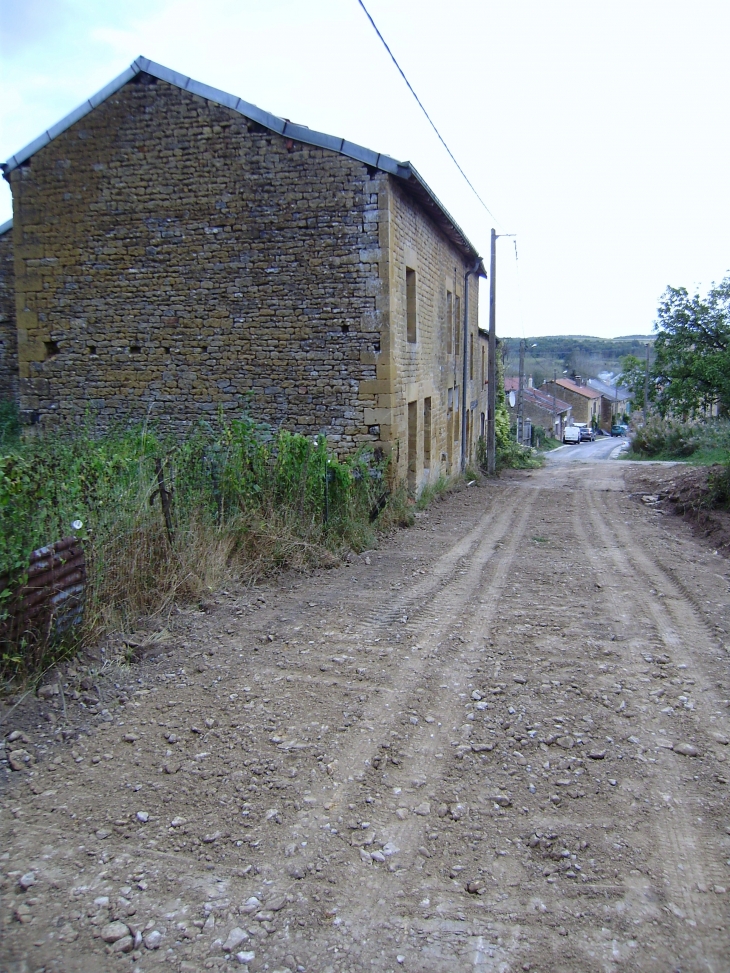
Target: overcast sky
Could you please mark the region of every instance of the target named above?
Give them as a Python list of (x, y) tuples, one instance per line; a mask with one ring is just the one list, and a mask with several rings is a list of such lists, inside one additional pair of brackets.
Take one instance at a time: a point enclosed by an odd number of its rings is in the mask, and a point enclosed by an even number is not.
[[(367, 0), (366, 5), (442, 135), (498, 222), (481, 207), (432, 131), (355, 0), (0, 0), (0, 157), (5, 160), (118, 74), (140, 54), (290, 119), (412, 162), (488, 261), (490, 227), (517, 235), (518, 262), (511, 239), (498, 240), (498, 334), (515, 337), (563, 334), (614, 336), (650, 332), (659, 296), (668, 284), (704, 288), (730, 271), (730, 127), (728, 123), (730, 2), (719, 0)], [(0, 189), (0, 223), (12, 216), (9, 186)], [(482, 283), (481, 324), (487, 326), (487, 287)]]

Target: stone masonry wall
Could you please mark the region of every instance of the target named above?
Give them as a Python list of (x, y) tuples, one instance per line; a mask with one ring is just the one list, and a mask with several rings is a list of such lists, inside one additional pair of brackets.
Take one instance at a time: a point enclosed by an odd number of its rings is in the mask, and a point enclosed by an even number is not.
[[(396, 180), (389, 179), (386, 193), (380, 194), (380, 275), (382, 291), (378, 307), (387, 313), (375, 382), (361, 384), (362, 393), (376, 393), (377, 406), (365, 413), (366, 420), (378, 424), (382, 439), (391, 443), (399, 476), (408, 478), (412, 489), (418, 492), (426, 483), (459, 470), (461, 435), (461, 391), (462, 383), (464, 272), (469, 268), (464, 256), (452, 245)], [(473, 378), (467, 384), (467, 407), (470, 411), (469, 452), (473, 459), (474, 446), (480, 430), (480, 410), (486, 411), (486, 397), (481, 380), (481, 352), (478, 337), (478, 278), (469, 278), (469, 331), (474, 355)], [(416, 341), (408, 341), (406, 268), (415, 271)], [(460, 308), (458, 354), (453, 337), (449, 348), (448, 333), (458, 304)], [(430, 458), (427, 462), (425, 400), (430, 399)], [(447, 322), (447, 290), (452, 294), (452, 321)], [(409, 423), (409, 403), (415, 403), (415, 423)]]
[(0, 236), (0, 402), (9, 400), (17, 401), (18, 382), (17, 334), (16, 330), (14, 274), (13, 263), (13, 233), (12, 228)]
[(307, 433), (324, 431), (341, 452), (379, 438), (364, 414), (377, 404), (364, 382), (373, 381), (384, 313), (375, 306), (381, 287), (378, 277), (379, 203), (388, 178), (336, 153), (302, 145), (263, 129), (232, 111), (142, 74), (11, 173), (15, 212), (20, 391), (22, 408), (38, 411), (42, 423), (72, 422), (90, 408), (101, 426), (149, 414), (177, 433), (220, 409), (236, 415), (247, 392), (256, 417)]

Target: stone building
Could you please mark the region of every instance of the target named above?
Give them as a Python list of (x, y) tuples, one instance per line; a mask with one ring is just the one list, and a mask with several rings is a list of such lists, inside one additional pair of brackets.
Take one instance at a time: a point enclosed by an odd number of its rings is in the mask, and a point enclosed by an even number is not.
[(12, 238), (12, 220), (0, 226), (0, 404), (7, 401), (17, 401), (18, 384), (17, 337), (15, 319), (15, 305)]
[[(566, 426), (572, 424), (572, 406), (554, 394), (543, 389), (534, 388), (530, 376), (523, 389), (523, 416), (534, 426), (541, 427), (546, 430), (548, 436), (561, 440)], [(505, 392), (514, 394), (514, 407), (508, 396), (507, 405), (512, 425), (517, 423), (519, 411), (519, 377), (508, 377), (504, 379)]]
[(601, 409), (601, 393), (587, 386), (579, 376), (575, 379), (559, 378), (555, 381), (546, 381), (539, 389), (550, 396), (554, 394), (562, 399), (572, 407), (573, 421), (596, 425), (600, 421)]
[(119, 420), (139, 420), (149, 415), (166, 428), (181, 433), (202, 417), (239, 412), (244, 402), (259, 419), (308, 434), (323, 432), (341, 454), (369, 442), (393, 454), (396, 472), (416, 490), (438, 474), (454, 472), (473, 449), (487, 398), (479, 358), (478, 281), (485, 273), (479, 254), (413, 167), (341, 139), (316, 133), (140, 57), (120, 77), (2, 166), (12, 189), (19, 402), (24, 419), (46, 425), (72, 422), (91, 411), (102, 429)]

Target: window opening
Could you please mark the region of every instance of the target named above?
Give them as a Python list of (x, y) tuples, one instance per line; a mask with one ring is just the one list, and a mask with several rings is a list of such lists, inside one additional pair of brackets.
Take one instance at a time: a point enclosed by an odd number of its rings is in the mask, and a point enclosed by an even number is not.
[(406, 268), (406, 307), (407, 329), (407, 340), (411, 343), (415, 343), (417, 339), (416, 295), (416, 272), (411, 268)]

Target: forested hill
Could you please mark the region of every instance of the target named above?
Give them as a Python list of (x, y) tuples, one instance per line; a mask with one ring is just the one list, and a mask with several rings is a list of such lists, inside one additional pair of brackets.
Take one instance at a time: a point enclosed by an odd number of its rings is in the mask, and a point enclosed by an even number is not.
[[(586, 336), (552, 336), (526, 339), (525, 375), (532, 375), (534, 384), (539, 386), (545, 379), (552, 379), (555, 373), (559, 377), (565, 372), (570, 376), (579, 375), (585, 379), (596, 377), (603, 372), (620, 372), (620, 358), (630, 354), (642, 359), (646, 353), (646, 343), (654, 341), (655, 335), (632, 335), (613, 339), (608, 339)], [(505, 376), (517, 376), (519, 369), (519, 338), (504, 338), (501, 343), (505, 351)]]

